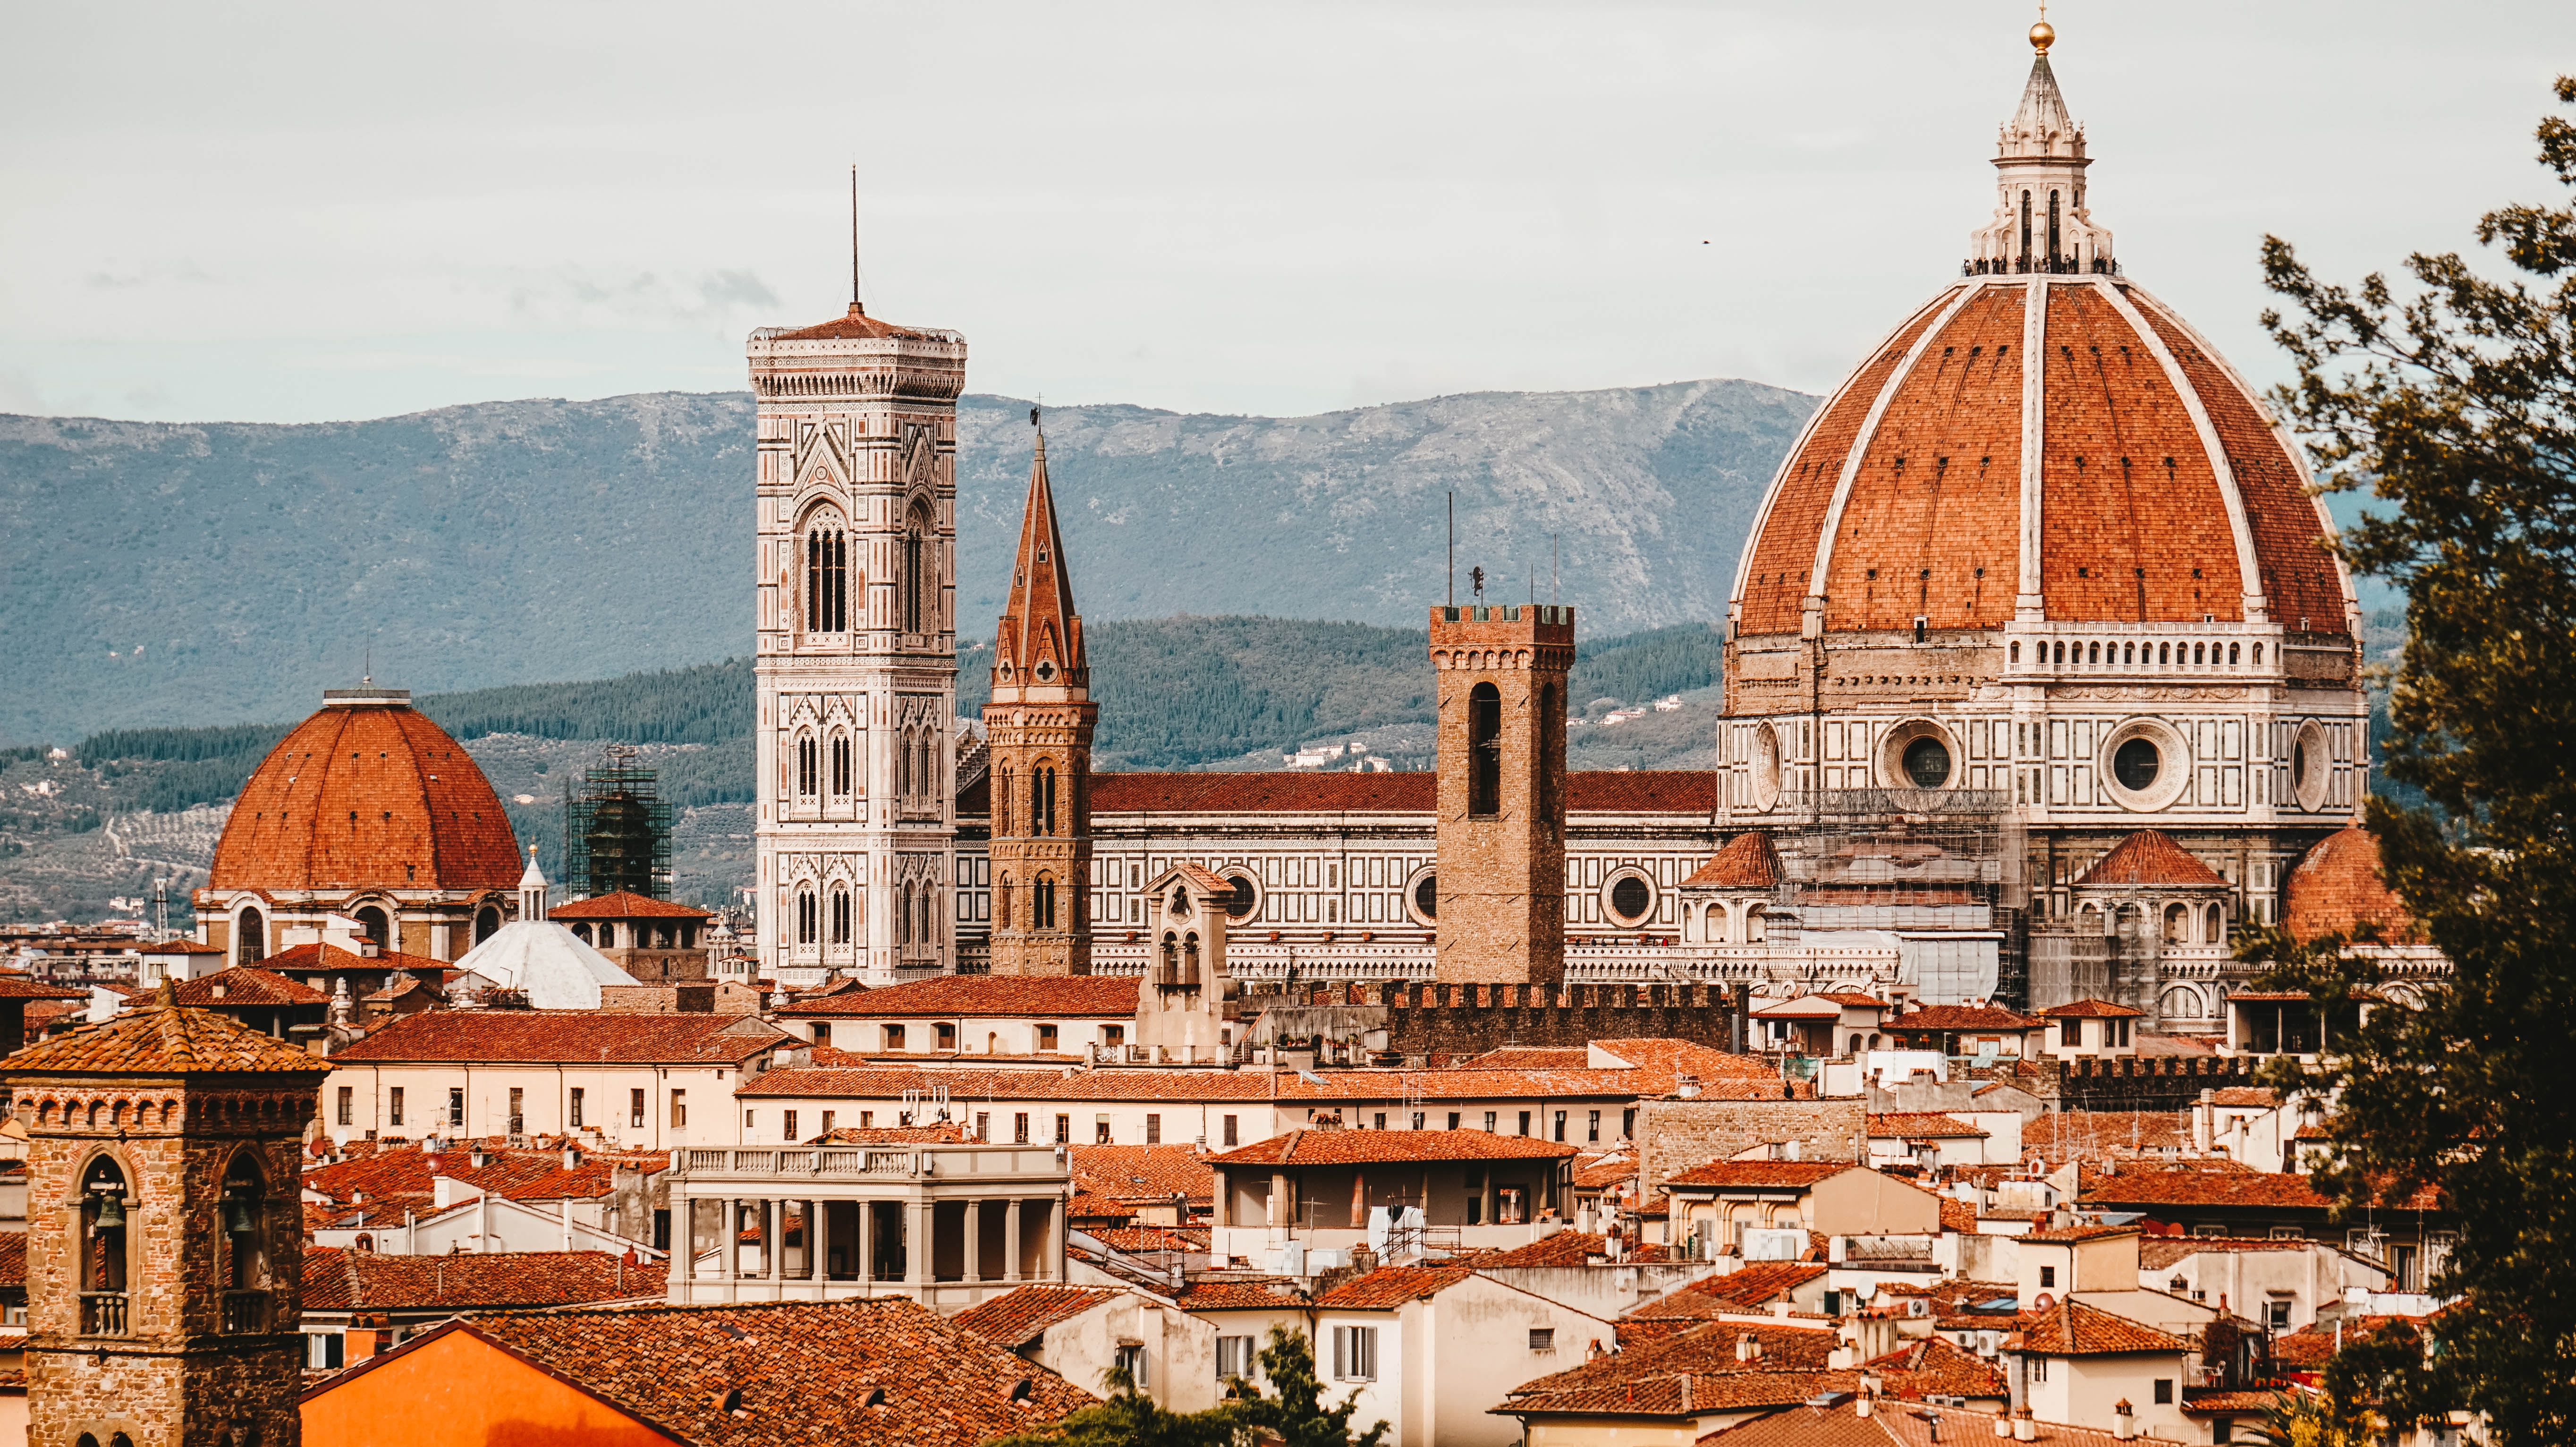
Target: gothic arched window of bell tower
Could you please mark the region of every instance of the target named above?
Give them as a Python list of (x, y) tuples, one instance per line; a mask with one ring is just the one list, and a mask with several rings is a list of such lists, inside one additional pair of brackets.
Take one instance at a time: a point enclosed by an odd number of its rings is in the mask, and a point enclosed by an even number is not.
[(1032, 928), (1052, 930), (1056, 927), (1056, 886), (1052, 875), (1042, 873), (1034, 880), (1032, 892)]
[(929, 604), (930, 580), (925, 576), (928, 547), (929, 520), (924, 509), (917, 505), (908, 512), (902, 544), (902, 599), (904, 632), (915, 634), (929, 631), (928, 620), (934, 610)]
[(125, 1335), (129, 1332), (127, 1290), (130, 1264), (127, 1219), (133, 1202), (126, 1172), (114, 1158), (102, 1154), (84, 1171), (78, 1208), (81, 1235), (78, 1267), (81, 1331), (85, 1335)]
[(1498, 687), (1489, 682), (1477, 683), (1470, 693), (1468, 717), (1470, 786), (1468, 810), (1471, 815), (1488, 816), (1500, 813), (1501, 757), (1501, 705)]
[(1057, 833), (1057, 774), (1053, 765), (1041, 765), (1032, 770), (1031, 832), (1036, 836), (1051, 837)]
[(835, 524), (837, 520), (828, 520), (810, 530), (806, 539), (806, 627), (809, 632), (837, 633), (848, 630), (848, 577), (846, 536)]

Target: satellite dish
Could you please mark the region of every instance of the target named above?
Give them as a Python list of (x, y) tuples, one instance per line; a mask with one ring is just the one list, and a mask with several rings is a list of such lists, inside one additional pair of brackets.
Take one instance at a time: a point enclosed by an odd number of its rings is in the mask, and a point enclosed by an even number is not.
[(2032, 1311), (2039, 1313), (2046, 1313), (2054, 1309), (2056, 1302), (2051, 1293), (2043, 1292), (2034, 1297), (2032, 1304)]

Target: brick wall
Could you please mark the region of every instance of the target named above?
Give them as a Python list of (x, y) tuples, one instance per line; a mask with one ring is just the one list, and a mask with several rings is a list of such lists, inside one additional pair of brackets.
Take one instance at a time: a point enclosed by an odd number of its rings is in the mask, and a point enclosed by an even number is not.
[(1866, 1106), (1858, 1099), (1754, 1101), (1730, 1100), (1648, 1100), (1641, 1107), (1638, 1132), (1641, 1177), (1649, 1198), (1664, 1178), (1712, 1161), (1730, 1159), (1770, 1143), (1796, 1140), (1803, 1160), (1854, 1160), (1865, 1145)]
[[(1473, 607), (1430, 610), (1430, 646), (1437, 684), (1437, 936), (1435, 976), (1444, 983), (1512, 983), (1558, 980), (1563, 974), (1564, 905), (1565, 722), (1568, 672), (1575, 658), (1572, 609), (1526, 607), (1493, 606), (1480, 622)], [(1477, 688), (1493, 687), (1498, 699), (1499, 781), (1491, 813), (1471, 809), (1471, 701)]]
[(2070, 1061), (2058, 1081), (2057, 1108), (2061, 1110), (2157, 1111), (2187, 1109), (2198, 1101), (2200, 1090), (2259, 1084), (2257, 1074), (2261, 1061), (2254, 1057), (2187, 1056)]

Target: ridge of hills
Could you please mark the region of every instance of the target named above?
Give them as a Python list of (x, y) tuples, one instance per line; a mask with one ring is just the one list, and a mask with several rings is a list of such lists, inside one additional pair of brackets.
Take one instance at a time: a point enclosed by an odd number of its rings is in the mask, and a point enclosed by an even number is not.
[[(492, 402), (382, 419), (305, 425), (169, 424), (0, 415), (0, 532), (15, 544), (0, 596), (10, 687), (0, 691), (0, 742), (60, 741), (122, 728), (301, 717), (320, 689), (370, 671), (427, 695), (738, 658), (751, 652), (753, 409), (748, 393)], [(1190, 615), (1342, 618), (1376, 628), (1416, 628), (1444, 591), (1444, 493), (1457, 493), (1457, 573), (1483, 566), (1501, 598), (1552, 588), (1595, 636), (1719, 617), (1760, 492), (1817, 399), (1757, 383), (1725, 380), (1582, 392), (1476, 393), (1288, 419), (1182, 414), (1120, 404), (1047, 410), (1048, 451), (1078, 598), (1089, 624)], [(1028, 467), (1027, 402), (979, 394), (961, 398), (958, 420), (959, 610), (965, 636), (988, 630), (1002, 605)]]

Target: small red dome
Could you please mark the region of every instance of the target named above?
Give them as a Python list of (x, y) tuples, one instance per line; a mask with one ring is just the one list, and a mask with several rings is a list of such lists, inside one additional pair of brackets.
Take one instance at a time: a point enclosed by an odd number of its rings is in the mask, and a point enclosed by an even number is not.
[(252, 774), (230, 815), (210, 869), (209, 886), (216, 889), (476, 889), (514, 886), (522, 865), (506, 813), (479, 767), (451, 737), (405, 702), (330, 703), (290, 732)]
[(2365, 923), (2376, 926), (2383, 943), (2418, 942), (2418, 934), (2412, 916), (2384, 879), (2376, 837), (2357, 826), (2347, 826), (2317, 843), (2289, 875), (2284, 892), (2283, 926), (2292, 937), (2305, 941), (2329, 934), (2355, 937)]
[(2350, 591), (2324, 545), (2329, 533), (2300, 460), (2244, 382), (2164, 304), (2114, 274), (1972, 276), (1948, 288), (1904, 323), (1828, 400), (1776, 476), (1737, 580), (1738, 631), (1747, 635), (1797, 632), (1806, 597), (1821, 593), (1826, 631), (1906, 630), (1921, 616), (1933, 630), (1999, 628), (2013, 619), (2020, 593), (2035, 593), (2047, 620), (2086, 622), (2241, 622), (2258, 605), (2275, 624), (2322, 633), (2343, 633)]

